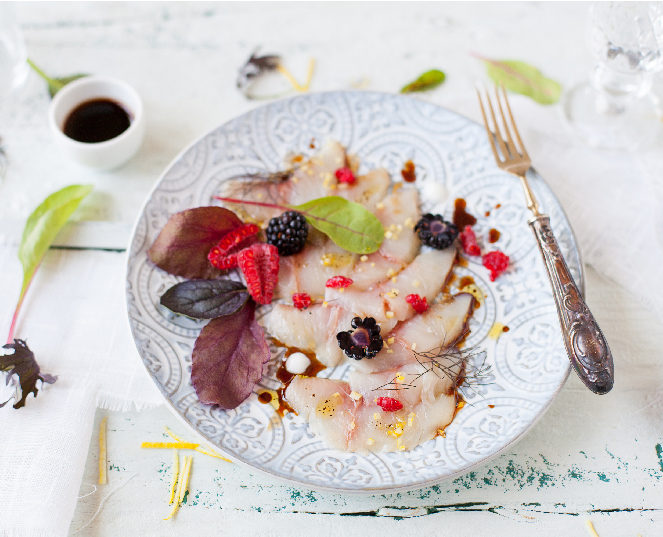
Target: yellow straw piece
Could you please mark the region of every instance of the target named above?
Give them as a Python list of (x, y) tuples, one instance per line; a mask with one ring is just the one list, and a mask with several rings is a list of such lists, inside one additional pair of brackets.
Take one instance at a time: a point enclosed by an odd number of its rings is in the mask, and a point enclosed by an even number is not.
[(144, 442), (141, 444), (141, 448), (146, 448), (169, 449), (196, 449), (199, 445), (199, 444), (183, 442)]
[(169, 500), (169, 505), (172, 504), (175, 496), (175, 492), (178, 479), (179, 467), (179, 455), (177, 450), (174, 450), (173, 454), (174, 454), (172, 474), (171, 481), (171, 488)]
[(586, 525), (589, 532), (592, 537), (599, 537), (594, 528), (591, 521), (588, 518), (586, 521)]
[[(183, 484), (183, 480), (184, 468), (178, 462), (178, 466), (180, 469), (178, 473), (178, 482), (177, 491), (175, 495), (175, 501), (172, 509), (168, 517), (163, 520), (169, 520), (177, 511), (179, 506), (179, 502), (178, 500), (180, 496)], [(186, 461), (186, 456), (185, 459)]]
[(303, 89), (296, 80), (293, 76), (283, 65), (279, 63), (277, 70), (286, 77), (286, 78), (296, 91), (302, 92)]
[(186, 461), (185, 466), (183, 473), (183, 483), (178, 500), (178, 503), (182, 503), (188, 487), (188, 483), (193, 456), (189, 456)]
[[(199, 446), (194, 449), (200, 453), (232, 463), (232, 461), (222, 456), (209, 448), (204, 448)], [(185, 443), (182, 439), (176, 435), (167, 427), (165, 427), (167, 434), (179, 442)]]
[(302, 88), (303, 92), (309, 91), (310, 86), (312, 79), (313, 74), (315, 65), (315, 58), (310, 58), (309, 63), (306, 82)]
[(107, 417), (104, 417), (100, 423), (99, 438), (99, 484), (107, 484), (107, 426), (106, 428)]

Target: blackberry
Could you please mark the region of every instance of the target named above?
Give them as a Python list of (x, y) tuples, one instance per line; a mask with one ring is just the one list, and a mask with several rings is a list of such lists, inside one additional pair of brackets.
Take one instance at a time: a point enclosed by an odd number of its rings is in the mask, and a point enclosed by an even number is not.
[(354, 317), (351, 322), (353, 330), (339, 332), (336, 337), (340, 348), (344, 351), (347, 356), (356, 360), (364, 358), (373, 358), (382, 348), (384, 343), (380, 334), (380, 328), (373, 317), (367, 317), (362, 320), (360, 317)]
[(439, 250), (445, 249), (452, 244), (459, 234), (458, 228), (455, 224), (445, 221), (441, 215), (433, 215), (429, 213), (424, 215), (417, 223), (414, 229), (423, 243), (429, 246)]
[(278, 253), (282, 256), (292, 255), (298, 253), (303, 249), (308, 233), (308, 226), (304, 216), (300, 213), (293, 211), (287, 211), (279, 216), (271, 219), (266, 230), (267, 242), (277, 247)]

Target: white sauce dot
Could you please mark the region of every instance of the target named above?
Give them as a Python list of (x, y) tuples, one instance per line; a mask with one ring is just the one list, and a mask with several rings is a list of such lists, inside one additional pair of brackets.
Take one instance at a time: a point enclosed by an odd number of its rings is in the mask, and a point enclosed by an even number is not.
[(292, 374), (303, 374), (311, 363), (310, 359), (304, 354), (300, 352), (295, 352), (287, 358), (285, 366), (287, 371)]
[(446, 201), (448, 197), (448, 192), (444, 185), (440, 182), (436, 181), (429, 181), (424, 184), (422, 188), (424, 194), (427, 199), (432, 202), (442, 203)]

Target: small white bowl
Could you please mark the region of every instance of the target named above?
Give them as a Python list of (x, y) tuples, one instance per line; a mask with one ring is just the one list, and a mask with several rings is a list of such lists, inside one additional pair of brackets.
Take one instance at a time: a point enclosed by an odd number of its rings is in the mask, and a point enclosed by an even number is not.
[[(137, 92), (127, 83), (111, 77), (94, 75), (79, 79), (68, 84), (55, 95), (49, 107), (49, 124), (56, 142), (60, 148), (74, 160), (86, 166), (100, 170), (111, 170), (124, 164), (137, 152), (141, 145), (145, 134), (145, 122), (142, 102)], [(65, 122), (71, 112), (82, 103), (92, 100), (105, 98), (118, 102), (130, 115), (130, 125), (128, 129), (110, 140), (94, 143), (79, 142), (65, 135), (63, 131)]]

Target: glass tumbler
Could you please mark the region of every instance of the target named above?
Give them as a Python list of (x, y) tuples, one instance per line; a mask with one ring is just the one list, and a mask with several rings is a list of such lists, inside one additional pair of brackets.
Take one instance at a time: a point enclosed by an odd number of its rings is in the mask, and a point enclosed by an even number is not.
[(7, 98), (21, 87), (27, 78), (29, 71), (29, 66), (27, 62), (27, 51), (16, 15), (16, 5), (11, 2), (0, 2), (0, 100)]
[(662, 112), (659, 100), (650, 91), (652, 87), (652, 75), (663, 69), (663, 2), (593, 2), (589, 10), (586, 31), (586, 41), (595, 61), (589, 80), (574, 87), (567, 93), (564, 102), (564, 113), (570, 125), (577, 134), (592, 146), (613, 149), (637, 150), (649, 144), (655, 139), (662, 124), (660, 120)]

